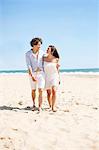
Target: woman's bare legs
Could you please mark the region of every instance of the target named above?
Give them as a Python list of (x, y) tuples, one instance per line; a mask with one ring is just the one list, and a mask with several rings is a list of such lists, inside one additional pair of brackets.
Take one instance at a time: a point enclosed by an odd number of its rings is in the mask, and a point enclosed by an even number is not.
[(52, 87), (52, 111), (55, 112), (56, 112), (55, 108), (56, 96), (56, 87), (54, 87), (56, 86)]
[(47, 97), (49, 105), (50, 109), (52, 105), (52, 98), (51, 89), (48, 89), (47, 92)]

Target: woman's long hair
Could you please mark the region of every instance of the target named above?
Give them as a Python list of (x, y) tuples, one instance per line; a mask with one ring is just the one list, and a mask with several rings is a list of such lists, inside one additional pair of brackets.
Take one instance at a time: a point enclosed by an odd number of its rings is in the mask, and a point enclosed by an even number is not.
[(60, 58), (57, 50), (55, 46), (51, 45), (48, 46), (51, 48), (51, 53), (54, 57), (59, 59)]

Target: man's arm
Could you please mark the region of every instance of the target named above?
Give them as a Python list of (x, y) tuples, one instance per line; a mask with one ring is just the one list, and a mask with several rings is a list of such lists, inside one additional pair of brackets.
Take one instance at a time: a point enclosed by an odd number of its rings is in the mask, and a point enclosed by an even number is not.
[(35, 76), (34, 78), (33, 74), (30, 61), (29, 57), (26, 52), (26, 62), (28, 70), (28, 72), (31, 77), (33, 81), (36, 81)]
[(33, 81), (37, 81), (33, 75), (31, 69), (29, 67), (28, 72), (31, 77)]

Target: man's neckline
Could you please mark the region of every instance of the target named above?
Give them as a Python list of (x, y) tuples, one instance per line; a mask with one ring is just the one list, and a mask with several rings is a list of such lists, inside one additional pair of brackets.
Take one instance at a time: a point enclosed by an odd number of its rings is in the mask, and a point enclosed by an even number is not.
[(32, 53), (36, 55), (39, 54), (39, 51), (35, 52), (35, 51), (32, 50), (34, 49), (31, 49)]

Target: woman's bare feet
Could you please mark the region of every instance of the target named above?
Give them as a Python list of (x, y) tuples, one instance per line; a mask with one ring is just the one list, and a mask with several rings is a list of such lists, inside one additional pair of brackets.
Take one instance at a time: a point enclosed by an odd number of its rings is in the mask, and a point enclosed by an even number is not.
[(36, 109), (36, 106), (34, 104), (32, 110), (33, 111), (37, 110)]
[(53, 108), (52, 109), (53, 112), (57, 112), (57, 110)]

